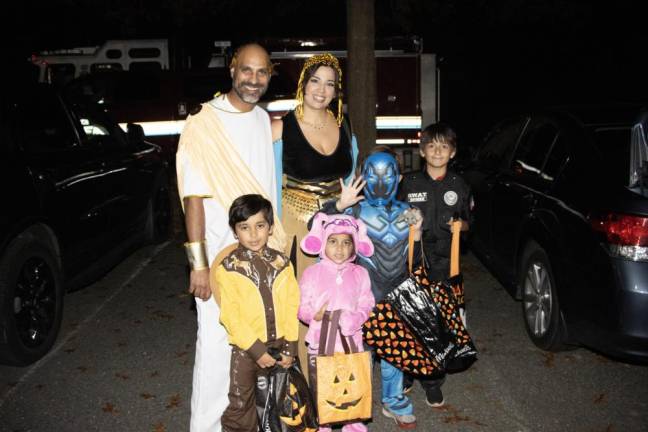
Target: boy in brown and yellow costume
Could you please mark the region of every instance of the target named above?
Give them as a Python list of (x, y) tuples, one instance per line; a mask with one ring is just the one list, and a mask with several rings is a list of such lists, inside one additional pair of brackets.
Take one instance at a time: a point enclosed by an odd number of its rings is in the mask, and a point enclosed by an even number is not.
[[(214, 296), (220, 301), (221, 311), (220, 320), (227, 332), (232, 349), (230, 371), (229, 404), (222, 417), (222, 425), (225, 432), (257, 432), (255, 389), (258, 377), (267, 374), (267, 369), (277, 364), (286, 367), (291, 365), (297, 350), (298, 328), (297, 314), (300, 298), (299, 289), (292, 266), (284, 253), (266, 246), (273, 227), (273, 212), (271, 203), (260, 195), (244, 195), (234, 200), (229, 211), (229, 224), (239, 242), (238, 247), (228, 254), (213, 272)], [(269, 353), (274, 350), (280, 353), (280, 360)]]

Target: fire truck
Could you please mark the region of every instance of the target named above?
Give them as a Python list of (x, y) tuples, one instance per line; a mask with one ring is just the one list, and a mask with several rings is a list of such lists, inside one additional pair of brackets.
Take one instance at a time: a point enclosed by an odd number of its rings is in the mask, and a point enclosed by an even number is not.
[[(143, 40), (110, 40), (99, 46), (42, 52), (32, 55), (31, 62), (40, 68), (40, 79), (53, 84), (70, 86), (93, 96), (120, 124), (135, 123), (141, 124), (148, 139), (162, 146), (171, 159), (175, 152), (177, 141), (187, 115), (201, 103), (211, 99), (215, 93), (228, 91), (231, 83), (228, 67), (232, 52), (230, 41), (216, 41), (205, 62), (190, 58), (176, 59), (170, 55), (168, 40), (162, 39)], [(424, 52), (422, 40), (417, 37), (377, 39), (375, 52), (377, 92), (376, 109), (377, 144), (388, 144), (400, 153), (406, 170), (418, 168), (417, 146), (420, 127), (439, 119), (439, 77), (435, 54)], [(295, 107), (295, 90), (304, 59), (317, 53), (330, 52), (340, 59), (344, 80), (347, 55), (343, 39), (316, 39), (270, 39), (259, 41), (269, 50), (274, 67), (274, 72), (267, 92), (260, 104), (275, 118)]]

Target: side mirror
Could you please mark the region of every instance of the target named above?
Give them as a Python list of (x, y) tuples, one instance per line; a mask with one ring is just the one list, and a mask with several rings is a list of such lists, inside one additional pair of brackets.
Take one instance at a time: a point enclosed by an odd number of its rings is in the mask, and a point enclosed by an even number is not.
[(127, 131), (128, 139), (130, 143), (141, 143), (144, 141), (145, 137), (144, 131), (142, 126), (138, 124), (128, 123), (127, 127)]

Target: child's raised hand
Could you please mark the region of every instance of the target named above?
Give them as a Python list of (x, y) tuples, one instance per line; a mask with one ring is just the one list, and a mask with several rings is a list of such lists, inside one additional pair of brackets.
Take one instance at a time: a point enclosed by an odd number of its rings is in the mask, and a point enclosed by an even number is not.
[(256, 361), (258, 365), (262, 368), (268, 368), (274, 366), (277, 362), (270, 354), (266, 352)]
[(411, 215), (412, 221), (414, 223), (411, 223), (413, 229), (418, 230), (420, 230), (422, 226), (423, 219), (423, 215), (420, 209), (415, 207), (408, 209)]
[(341, 212), (347, 208), (352, 206), (365, 198), (361, 193), (366, 183), (364, 179), (361, 177), (353, 177), (348, 187), (340, 177), (339, 181), (341, 186), (341, 192), (340, 197), (336, 203), (336, 209)]
[(285, 368), (287, 368), (291, 366), (294, 360), (294, 357), (285, 355), (282, 352), (281, 356), (281, 360), (277, 361), (277, 363), (281, 366)]
[(419, 241), (421, 237), (422, 233), (423, 214), (419, 208), (415, 207), (412, 207), (407, 209), (398, 217), (397, 221), (404, 221), (409, 224), (414, 234), (414, 240)]
[(313, 318), (313, 320), (317, 321), (321, 321), (323, 318), (325, 312), (328, 305), (328, 302), (326, 302), (315, 315)]

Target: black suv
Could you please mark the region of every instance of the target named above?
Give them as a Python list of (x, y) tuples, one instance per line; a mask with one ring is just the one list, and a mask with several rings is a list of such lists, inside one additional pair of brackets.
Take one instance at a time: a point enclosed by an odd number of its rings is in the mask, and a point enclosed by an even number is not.
[(648, 116), (638, 107), (608, 107), (559, 109), (528, 113), (502, 122), (489, 134), (472, 163), (463, 173), (473, 191), (475, 202), (475, 223), (471, 228), (473, 249), (486, 265), (522, 303), (522, 316), (529, 336), (538, 347), (548, 350), (558, 350), (570, 343), (580, 343), (611, 355), (631, 359), (648, 360), (648, 186), (646, 175)]
[(169, 224), (168, 180), (167, 169), (158, 147), (145, 142), (141, 127), (130, 125), (126, 134), (94, 101), (56, 91), (46, 85), (22, 84), (3, 87), (0, 102), (0, 186), (2, 190), (3, 210), (0, 214), (0, 363), (25, 365), (37, 360), (47, 353), (55, 341), (61, 322), (64, 292), (87, 284), (116, 264), (134, 246), (146, 241), (161, 240), (167, 235)]

